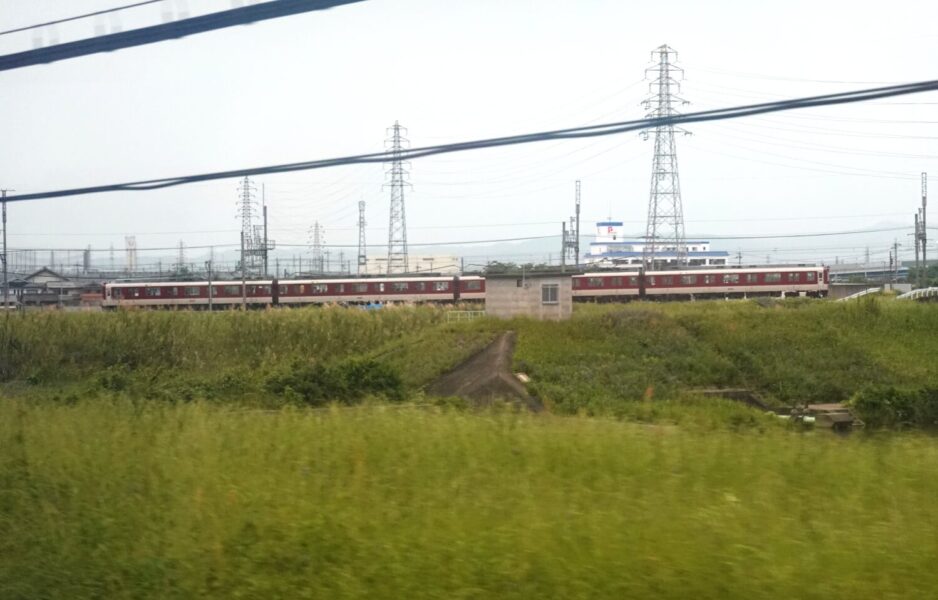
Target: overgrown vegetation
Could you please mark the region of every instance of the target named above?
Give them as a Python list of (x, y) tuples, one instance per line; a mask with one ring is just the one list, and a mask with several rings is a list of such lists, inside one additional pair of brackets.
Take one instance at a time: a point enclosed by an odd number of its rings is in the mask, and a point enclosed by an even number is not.
[(331, 401), (354, 402), (371, 395), (396, 401), (483, 347), (494, 335), (487, 327), (472, 323), (446, 324), (443, 310), (433, 306), (365, 311), (337, 308), (222, 313), (121, 311), (107, 314), (30, 313), (6, 315), (0, 321), (0, 378), (22, 393), (68, 401), (91, 397), (145, 399), (176, 402), (201, 399), (270, 408), (290, 404), (323, 404)]
[(938, 587), (936, 520), (938, 440), (914, 435), (842, 438), (771, 430), (758, 434), (639, 426), (612, 420), (424, 410), (384, 406), (316, 411), (286, 410), (261, 414), (205, 403), (82, 402), (68, 406), (7, 400), (0, 404), (0, 596), (6, 600), (45, 598), (506, 598), (778, 598), (782, 599), (929, 598)]
[[(774, 405), (845, 401), (867, 389), (924, 390), (937, 388), (938, 310), (935, 306), (867, 298), (858, 302), (834, 303), (807, 300), (609, 305), (578, 305), (572, 320), (559, 322), (481, 320), (447, 324), (444, 310), (436, 307), (396, 308), (374, 311), (334, 308), (216, 313), (126, 311), (109, 314), (37, 313), (6, 315), (0, 321), (0, 372), (9, 390), (71, 402), (85, 397), (121, 397), (167, 401), (207, 400), (270, 408), (290, 404), (352, 403), (373, 396), (394, 400), (417, 395), (426, 384), (485, 346), (500, 330), (517, 331), (516, 368), (531, 376), (530, 388), (555, 414), (615, 415), (641, 421), (682, 423), (723, 421), (742, 426), (756, 418), (748, 407), (723, 408), (694, 392), (703, 388), (747, 388)], [(869, 393), (854, 403), (866, 422), (888, 426), (908, 422), (905, 417), (877, 417)], [(915, 425), (932, 425), (916, 417)]]
[(578, 306), (573, 319), (562, 323), (518, 322), (517, 366), (532, 376), (536, 392), (557, 412), (632, 415), (643, 404), (629, 401), (686, 400), (690, 391), (702, 388), (748, 388), (772, 404), (844, 401), (866, 387), (888, 385), (906, 388), (938, 387), (938, 372), (934, 357), (938, 355), (938, 306), (884, 301), (871, 298), (862, 302), (836, 303), (799, 300), (758, 302), (714, 302)]

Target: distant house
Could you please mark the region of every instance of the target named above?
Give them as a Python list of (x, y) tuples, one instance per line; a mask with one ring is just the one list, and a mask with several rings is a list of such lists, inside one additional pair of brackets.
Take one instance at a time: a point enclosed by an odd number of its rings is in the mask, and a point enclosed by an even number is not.
[(25, 277), (10, 282), (11, 293), (15, 296), (17, 303), (23, 307), (72, 306), (87, 305), (95, 294), (100, 297), (100, 284), (74, 281), (46, 267), (44, 267)]

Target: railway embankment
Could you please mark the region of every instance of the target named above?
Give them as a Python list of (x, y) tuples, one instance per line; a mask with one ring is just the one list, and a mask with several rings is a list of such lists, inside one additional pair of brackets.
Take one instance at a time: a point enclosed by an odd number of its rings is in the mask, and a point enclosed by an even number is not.
[[(452, 370), (465, 361), (470, 373), (526, 373), (527, 384), (510, 378), (509, 387), (534, 398), (548, 411), (558, 414), (608, 415), (641, 421), (732, 423), (762, 426), (758, 409), (699, 396), (700, 389), (750, 389), (771, 407), (843, 402), (855, 404), (860, 418), (870, 426), (934, 425), (938, 377), (933, 361), (938, 352), (938, 311), (934, 305), (891, 302), (871, 297), (851, 304), (808, 300), (578, 305), (572, 319), (558, 323), (529, 320), (448, 322), (440, 307), (396, 307), (375, 311), (320, 307), (278, 311), (203, 313), (181, 311), (66, 314), (58, 313), (10, 314), (0, 320), (0, 378), (5, 393), (73, 402), (91, 398), (129, 397), (137, 400), (179, 402), (204, 401), (274, 408), (285, 405), (355, 404), (365, 401), (434, 401), (477, 377), (462, 378)], [(513, 331), (511, 360), (503, 353), (492, 363), (481, 350), (508, 331)], [(473, 368), (472, 357), (485, 367)]]

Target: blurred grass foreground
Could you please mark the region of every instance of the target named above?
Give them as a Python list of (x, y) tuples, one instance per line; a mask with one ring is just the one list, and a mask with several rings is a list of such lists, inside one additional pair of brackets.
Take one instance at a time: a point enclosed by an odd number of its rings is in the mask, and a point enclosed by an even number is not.
[(775, 429), (759, 432), (703, 431), (583, 417), (533, 416), (508, 412), (467, 413), (448, 409), (385, 405), (318, 410), (296, 409), (262, 412), (199, 402), (184, 404), (99, 400), (68, 405), (11, 399), (0, 402), (0, 599), (62, 598), (930, 598), (938, 588), (938, 477), (938, 440), (922, 434), (840, 437)]

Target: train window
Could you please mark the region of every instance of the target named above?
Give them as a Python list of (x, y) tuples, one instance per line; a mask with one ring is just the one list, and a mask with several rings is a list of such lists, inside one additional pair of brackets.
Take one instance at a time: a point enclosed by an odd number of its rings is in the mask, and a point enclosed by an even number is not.
[(638, 277), (636, 276), (630, 276), (628, 282), (629, 280), (629, 286), (634, 287), (638, 286)]
[(593, 288), (603, 287), (603, 279), (598, 277), (592, 277), (588, 279), (588, 287), (595, 287)]
[(434, 283), (434, 291), (449, 291), (449, 281), (439, 281)]
[(179, 295), (179, 289), (178, 287), (175, 287), (171, 288), (171, 293), (173, 297), (178, 297)]
[(383, 283), (378, 283), (377, 286), (377, 291), (380, 292), (384, 292), (385, 290), (385, 284)]
[(764, 275), (764, 283), (773, 283), (781, 281), (781, 273), (768, 273)]
[(271, 285), (260, 285), (255, 287), (255, 291), (258, 295), (265, 296), (271, 296)]
[(800, 281), (800, 273), (788, 273), (788, 277), (787, 278), (788, 282), (796, 282)]
[(133, 297), (135, 297), (135, 298), (140, 296), (140, 289), (138, 288), (133, 288)]
[(194, 286), (185, 286), (185, 292), (186, 296), (192, 297), (196, 297), (200, 295), (200, 287)]
[(317, 294), (324, 294), (328, 292), (328, 284), (312, 284), (312, 293)]
[(415, 283), (415, 285), (417, 292), (422, 292), (426, 290), (426, 283), (424, 282), (419, 282)]
[(674, 282), (673, 276), (663, 276), (662, 279), (662, 285), (668, 286), (672, 286)]
[(723, 284), (734, 284), (739, 282), (739, 274), (724, 274), (723, 277)]
[(406, 292), (409, 288), (409, 284), (406, 282), (392, 282), (392, 291), (397, 292)]
[(282, 296), (288, 294), (288, 286), (286, 285), (279, 285), (278, 288), (278, 294)]
[(647, 278), (648, 285), (651, 286), (656, 286), (656, 278), (655, 276), (651, 276)]
[(357, 283), (352, 285), (352, 291), (356, 293), (366, 293), (368, 290), (368, 283)]
[(697, 279), (696, 275), (682, 275), (681, 278), (681, 285), (693, 285), (697, 283)]
[(541, 288), (542, 292), (542, 304), (558, 304), (559, 288), (559, 284), (542, 284)]
[(707, 284), (711, 284), (715, 283), (716, 279), (716, 275), (705, 275), (704, 278), (704, 283)]
[(481, 281), (475, 280), (471, 280), (466, 282), (466, 290), (481, 290)]
[(335, 284), (334, 287), (334, 293), (336, 293), (340, 294), (345, 292), (345, 288), (344, 284), (339, 283), (341, 284)]
[(228, 296), (237, 296), (241, 294), (241, 285), (227, 285), (223, 287), (224, 294)]
[(621, 277), (614, 277), (611, 279), (611, 283), (612, 287), (621, 287), (623, 283), (623, 278)]
[(811, 282), (815, 281), (816, 273), (812, 272), (808, 272), (807, 271), (806, 276), (807, 281)]
[(122, 297), (122, 290), (119, 288), (112, 288), (111, 293), (112, 297), (118, 299)]
[(146, 287), (146, 292), (147, 296), (152, 297), (156, 297), (160, 296), (160, 288), (158, 288), (148, 287), (147, 289)]
[(745, 279), (746, 283), (757, 283), (758, 278), (757, 274), (753, 274), (749, 273), (751, 274), (746, 274)]

